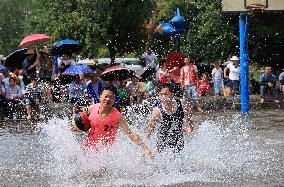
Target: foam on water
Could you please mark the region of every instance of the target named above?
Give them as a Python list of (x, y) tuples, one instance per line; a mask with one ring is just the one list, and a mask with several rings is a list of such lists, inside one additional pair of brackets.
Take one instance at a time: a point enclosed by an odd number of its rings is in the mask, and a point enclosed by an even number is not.
[[(279, 157), (275, 151), (268, 149), (266, 141), (261, 141), (261, 137), (252, 133), (247, 129), (251, 125), (249, 120), (243, 120), (241, 115), (234, 115), (229, 119), (221, 117), (215, 120), (204, 121), (197, 125), (195, 131), (191, 134), (185, 137), (185, 150), (178, 156), (174, 156), (169, 153), (157, 154), (154, 160), (149, 159), (126, 135), (119, 131), (117, 140), (115, 145), (108, 149), (103, 149), (96, 153), (84, 153), (79, 142), (86, 136), (72, 133), (69, 129), (67, 119), (51, 119), (47, 123), (41, 124), (40, 142), (47, 154), (41, 159), (45, 159), (43, 173), (49, 176), (51, 185), (59, 184), (66, 185), (74, 184), (84, 186), (90, 184), (98, 186), (106, 186), (139, 185), (140, 184), (152, 186), (172, 184), (197, 181), (202, 182), (249, 183), (264, 183), (273, 174), (275, 177), (272, 182), (277, 184), (283, 180), (281, 173), (284, 169), (276, 165)], [(131, 128), (138, 133), (147, 144), (154, 148), (155, 146), (155, 134), (151, 140), (144, 139), (143, 129), (145, 126), (146, 119), (138, 115), (136, 117), (132, 112)]]

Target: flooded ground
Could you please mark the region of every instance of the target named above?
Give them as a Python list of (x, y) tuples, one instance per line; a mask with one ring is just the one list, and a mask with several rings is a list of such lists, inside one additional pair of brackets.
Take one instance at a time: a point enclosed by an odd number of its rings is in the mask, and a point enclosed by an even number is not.
[[(0, 124), (0, 176), (1, 186), (140, 186), (233, 186), (279, 186), (284, 185), (284, 110), (256, 110), (247, 115), (243, 115), (235, 111), (224, 111), (196, 114), (194, 118), (195, 131), (186, 137), (185, 149), (180, 155), (174, 156), (169, 153), (159, 154), (153, 161), (142, 154), (139, 148), (131, 142), (121, 131), (115, 145), (109, 149), (103, 149), (97, 153), (84, 153), (80, 146), (79, 142), (84, 138), (85, 134), (76, 134), (69, 132), (69, 120), (60, 118), (53, 118), (43, 123), (33, 124), (22, 121), (12, 121)], [(149, 145), (155, 148), (155, 135), (149, 140), (144, 138), (143, 130), (147, 120), (144, 115), (131, 113), (131, 128), (138, 132)]]

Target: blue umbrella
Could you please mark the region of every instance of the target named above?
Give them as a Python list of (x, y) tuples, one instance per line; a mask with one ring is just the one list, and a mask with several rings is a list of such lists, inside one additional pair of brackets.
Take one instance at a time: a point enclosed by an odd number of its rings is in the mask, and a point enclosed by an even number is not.
[(19, 49), (13, 52), (7, 56), (5, 62), (5, 66), (9, 67), (13, 67), (22, 68), (22, 63), (26, 57), (28, 55), (24, 54), (27, 52), (27, 48), (21, 48), (23, 49)]
[(8, 71), (8, 68), (3, 65), (0, 64), (0, 73), (3, 73)]
[(70, 54), (68, 55), (81, 51), (82, 47), (80, 43), (79, 42), (75, 40), (66, 39), (64, 40), (63, 40), (55, 42), (52, 48), (52, 54), (57, 55)]
[(88, 66), (84, 65), (75, 65), (77, 66), (72, 66), (66, 69), (62, 74), (63, 75), (72, 75), (70, 76), (76, 75), (80, 75), (85, 74), (92, 73), (92, 69)]

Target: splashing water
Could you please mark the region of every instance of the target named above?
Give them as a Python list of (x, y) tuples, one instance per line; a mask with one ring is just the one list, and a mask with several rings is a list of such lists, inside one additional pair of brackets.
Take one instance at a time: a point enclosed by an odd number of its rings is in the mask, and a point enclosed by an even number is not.
[[(255, 130), (254, 116), (246, 118), (238, 114), (230, 114), (226, 116), (220, 116), (213, 119), (195, 120), (195, 131), (191, 134), (185, 136), (185, 148), (178, 156), (167, 153), (157, 154), (154, 160), (145, 156), (139, 147), (130, 141), (126, 135), (119, 131), (116, 143), (110, 148), (103, 148), (98, 152), (84, 152), (80, 145), (80, 141), (84, 139), (87, 134), (74, 134), (69, 129), (69, 121), (65, 119), (54, 118), (45, 123), (38, 124), (38, 128), (31, 133), (8, 133), (7, 129), (0, 129), (0, 136), (3, 140), (0, 145), (1, 151), (5, 149), (5, 158), (0, 161), (0, 181), (5, 181), (3, 185), (31, 185), (44, 186), (48, 185), (73, 186), (101, 186), (144, 185), (148, 186), (175, 185), (186, 183), (225, 184), (283, 184), (283, 147), (284, 143), (274, 131), (274, 137), (266, 138), (272, 132), (268, 131)], [(129, 120), (130, 126), (134, 131), (138, 132), (144, 141), (153, 148), (155, 147), (155, 133), (150, 140), (145, 139), (143, 131), (146, 122), (146, 118), (132, 111)]]

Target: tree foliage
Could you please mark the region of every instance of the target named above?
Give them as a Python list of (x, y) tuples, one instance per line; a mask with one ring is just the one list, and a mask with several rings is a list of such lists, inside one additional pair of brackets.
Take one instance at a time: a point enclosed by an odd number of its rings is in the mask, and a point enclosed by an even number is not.
[[(174, 16), (177, 6), (188, 23), (184, 33), (181, 36), (181, 51), (185, 56), (190, 56), (198, 62), (211, 62), (218, 59), (225, 59), (234, 54), (239, 56), (239, 38), (238, 13), (223, 13), (221, 10), (221, 0), (102, 0), (20, 0), (0, 0), (1, 4), (0, 41), (0, 51), (6, 55), (16, 49), (21, 40), (27, 35), (34, 33), (45, 33), (52, 37), (52, 41), (47, 45), (51, 46), (54, 41), (67, 38), (79, 40), (84, 48), (80, 55), (84, 57), (96, 56), (97, 57), (121, 55), (132, 53), (141, 54), (147, 43), (147, 39), (151, 44), (152, 37), (145, 28), (151, 26), (151, 31), (159, 21), (168, 21)], [(269, 64), (281, 66), (283, 63), (284, 36), (283, 13), (261, 13), (250, 16), (251, 22), (249, 32), (249, 45), (250, 61), (257, 62), (263, 64)], [(155, 38), (153, 45), (158, 54), (162, 57), (169, 51), (175, 50), (175, 38), (160, 36)], [(157, 23), (149, 23), (154, 20)]]
[[(52, 0), (48, 1), (42, 0), (38, 0), (38, 6), (41, 7), (39, 11), (35, 12), (34, 16), (28, 20), (29, 25), (35, 26), (38, 30), (46, 33), (53, 37), (53, 41), (68, 38), (79, 40), (84, 47), (81, 55), (87, 57), (98, 54), (99, 48), (107, 46), (112, 57), (114, 57), (116, 53), (122, 54), (134, 51), (135, 49), (140, 47), (145, 36), (142, 32), (141, 28), (151, 11), (153, 2), (148, 0), (144, 1), (128, 0), (119, 0), (115, 1), (109, 0), (71, 0)], [(29, 30), (33, 30), (33, 27), (26, 29)]]
[(22, 26), (23, 21), (27, 18), (26, 17), (29, 13), (29, 4), (30, 0), (20, 0), (22, 1), (14, 0), (0, 0), (0, 54), (8, 55), (13, 50), (17, 48), (22, 38), (22, 37), (24, 30)]

